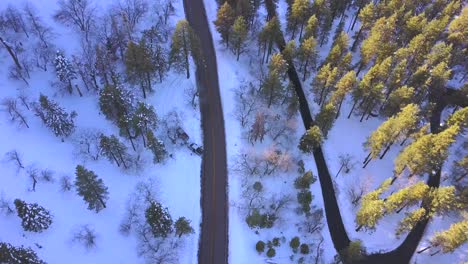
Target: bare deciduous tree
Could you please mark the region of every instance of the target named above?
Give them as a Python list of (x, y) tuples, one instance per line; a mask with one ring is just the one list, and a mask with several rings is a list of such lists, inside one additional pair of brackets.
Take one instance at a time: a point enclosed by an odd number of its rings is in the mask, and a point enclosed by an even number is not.
[(10, 151), (5, 154), (6, 158), (6, 161), (11, 162), (12, 162), (16, 165), (17, 169), (18, 170), (23, 169), (25, 168), (22, 161), (20, 154), (16, 151), (18, 150), (14, 150)]
[(148, 9), (148, 4), (146, 0), (121, 0), (118, 4), (118, 11), (126, 28), (128, 36), (131, 41), (132, 37), (133, 32), (134, 33), (139, 22), (145, 15)]
[(371, 178), (368, 176), (364, 178), (362, 177), (354, 184), (350, 185), (347, 191), (348, 196), (354, 208), (356, 208), (359, 204), (361, 200), (363, 195), (368, 192), (371, 184)]
[(257, 109), (258, 100), (255, 97), (255, 90), (252, 83), (250, 83), (249, 86), (245, 85), (241, 85), (235, 92), (236, 108), (234, 113), (233, 113), (236, 118), (241, 124), (243, 128), (250, 123), (251, 116)]
[(51, 183), (55, 182), (54, 176), (55, 172), (49, 169), (43, 169), (45, 170), (41, 170), (40, 174), (40, 178), (42, 181)]
[(36, 15), (37, 11), (35, 7), (28, 1), (24, 6), (23, 10), (25, 14), (28, 25), (33, 35), (37, 37), (41, 44), (40, 46), (46, 49), (49, 48), (52, 37), (53, 37), (52, 28), (45, 25), (41, 18)]
[(20, 33), (20, 32), (24, 33), (27, 38), (29, 38), (28, 29), (24, 18), (23, 15), (18, 8), (10, 4), (5, 10), (4, 13), (4, 23), (6, 27), (11, 29), (16, 33)]
[(249, 142), (253, 145), (257, 140), (260, 140), (260, 142), (263, 142), (265, 134), (266, 134), (266, 114), (263, 112), (257, 112), (255, 118), (255, 120), (250, 129), (248, 138)]
[(60, 185), (60, 188), (61, 192), (66, 192), (71, 191), (71, 190), (73, 186), (72, 181), (70, 176), (62, 176), (59, 181)]
[(197, 99), (199, 98), (199, 92), (197, 86), (193, 85), (188, 85), (185, 89), (184, 91), (186, 99), (186, 100), (190, 106), (194, 109), (196, 109), (198, 101)]
[(26, 172), (28, 176), (32, 182), (32, 188), (29, 190), (35, 192), (37, 183), (38, 183), (39, 177), (39, 172), (37, 168), (33, 165), (31, 165), (27, 167)]
[(89, 37), (92, 29), (95, 23), (96, 9), (91, 1), (87, 0), (59, 0), (58, 3), (59, 9), (54, 15), (55, 20), (64, 24), (74, 27), (84, 34), (85, 40), (89, 42)]
[(73, 139), (74, 147), (74, 155), (78, 156), (84, 160), (84, 161), (89, 160), (94, 160), (94, 161), (98, 160), (101, 154), (100, 143), (100, 137), (102, 133), (97, 130), (93, 129), (81, 129), (76, 135)]
[(343, 169), (344, 169), (344, 173), (347, 174), (353, 169), (355, 164), (353, 163), (353, 159), (351, 155), (347, 154), (343, 154), (338, 156), (339, 160), (340, 168), (337, 173), (335, 177), (335, 178), (338, 177), (338, 176)]
[(9, 200), (4, 197), (3, 192), (0, 196), (0, 213), (6, 215), (10, 215), (14, 213), (14, 209), (15, 207), (13, 203)]
[(17, 100), (13, 98), (5, 98), (2, 102), (3, 110), (8, 113), (10, 118), (12, 122), (15, 122), (19, 124), (19, 126), (23, 126), (23, 125), (29, 128), (25, 115), (23, 114), (21, 109), (18, 107)]
[(80, 227), (73, 233), (72, 240), (72, 242), (81, 244), (88, 250), (93, 248), (97, 245), (96, 244), (97, 235), (93, 228), (88, 225), (84, 225)]

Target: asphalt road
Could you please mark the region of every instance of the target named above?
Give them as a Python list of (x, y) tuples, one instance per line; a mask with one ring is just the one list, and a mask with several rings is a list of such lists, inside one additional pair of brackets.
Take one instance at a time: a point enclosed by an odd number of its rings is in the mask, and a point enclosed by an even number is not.
[(203, 61), (197, 63), (196, 77), (200, 93), (200, 106), (202, 122), (204, 151), (202, 165), (202, 192), (201, 199), (202, 215), (201, 234), (198, 255), (199, 264), (222, 264), (228, 262), (228, 227), (227, 204), (227, 191), (226, 146), (223, 114), (222, 110), (219, 86), (216, 56), (203, 0), (184, 0), (184, 9), (187, 20), (200, 39), (201, 49)]

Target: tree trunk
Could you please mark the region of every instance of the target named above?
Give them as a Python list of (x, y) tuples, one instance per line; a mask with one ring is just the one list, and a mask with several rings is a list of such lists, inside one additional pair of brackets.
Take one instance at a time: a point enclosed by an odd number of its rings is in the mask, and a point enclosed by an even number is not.
[(119, 162), (115, 156), (114, 153), (111, 152), (111, 155), (114, 160), (116, 163), (118, 167), (120, 167), (120, 163)]
[[(351, 48), (352, 51), (355, 51), (358, 41), (359, 43), (359, 38), (362, 32), (363, 28), (361, 25), (359, 32), (358, 30), (358, 32)], [(358, 75), (358, 74), (359, 73), (355, 74)]]
[(2, 37), (0, 37), (0, 42), (2, 42), (2, 43), (7, 50), (14, 62), (16, 66), (19, 70), (22, 70), (22, 68), (19, 62), (19, 60), (18, 58), (11, 47), (4, 41)]
[(335, 119), (337, 119), (339, 117), (341, 108), (342, 106), (343, 100), (344, 102), (344, 96), (340, 101), (337, 111), (336, 116), (335, 114)]
[[(358, 18), (358, 16), (362, 8), (362, 7), (361, 5), (357, 11), (352, 24), (351, 27), (351, 31), (354, 30), (354, 27)], [(349, 27), (348, 30), (349, 32)]]
[(305, 60), (303, 71), (304, 70), (303, 78), (303, 82), (305, 82), (306, 79), (307, 69), (308, 64), (309, 60), (310, 59), (306, 58), (306, 62)]
[(335, 177), (336, 179), (344, 167), (344, 165), (341, 165), (341, 166)]
[(372, 152), (368, 152), (370, 153), (368, 154), (363, 162), (363, 164), (365, 164), (371, 156), (372, 154)]
[(373, 158), (369, 158), (365, 164), (364, 164), (363, 168), (366, 168), (368, 164), (369, 164), (372, 159)]
[(349, 119), (350, 118), (353, 111), (357, 103), (357, 101), (355, 101), (351, 109), (347, 118)]
[(122, 156), (122, 153), (119, 152), (118, 155), (119, 153), (119, 157), (122, 163), (122, 164), (126, 170), (128, 168)]
[(78, 85), (75, 85), (75, 87), (80, 97), (83, 97), (83, 95), (81, 91), (82, 90), (80, 90)]
[(386, 148), (383, 153), (379, 158), (379, 159), (383, 159), (383, 158), (386, 154), (390, 148), (393, 144), (395, 142), (391, 142)]
[(432, 246), (428, 246), (416, 252), (419, 254), (422, 253), (431, 248), (432, 248)]
[(363, 225), (358, 226), (355, 230), (355, 232), (359, 232), (363, 227)]

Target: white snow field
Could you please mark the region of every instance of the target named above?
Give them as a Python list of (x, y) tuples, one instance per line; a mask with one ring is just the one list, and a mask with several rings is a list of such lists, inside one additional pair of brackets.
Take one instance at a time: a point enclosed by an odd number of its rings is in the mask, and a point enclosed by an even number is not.
[[(40, 93), (56, 101), (69, 112), (76, 111), (78, 115), (75, 121), (76, 129), (74, 133), (63, 141), (51, 132), (32, 111), (23, 109), (30, 128), (21, 127), (10, 121), (7, 112), (0, 111), (0, 196), (8, 202), (18, 198), (30, 203), (37, 203), (49, 210), (53, 216), (53, 222), (50, 228), (40, 233), (24, 232), (17, 214), (0, 215), (0, 241), (10, 243), (15, 246), (23, 245), (32, 248), (42, 260), (51, 264), (68, 263), (72, 264), (115, 263), (149, 263), (153, 262), (138, 254), (138, 242), (134, 235), (124, 235), (118, 230), (125, 215), (127, 202), (138, 183), (154, 182), (154, 193), (157, 200), (167, 207), (174, 220), (182, 216), (190, 220), (195, 232), (179, 240), (179, 246), (176, 250), (176, 262), (188, 264), (197, 262), (199, 227), (201, 217), (200, 202), (200, 179), (201, 157), (191, 153), (189, 148), (171, 145), (161, 123), (155, 133), (165, 144), (172, 157), (168, 157), (164, 163), (153, 165), (151, 153), (139, 143), (137, 147), (138, 153), (133, 151), (129, 142), (125, 142), (132, 155), (141, 155), (141, 169), (122, 170), (101, 156), (98, 161), (84, 160), (76, 154), (75, 147), (77, 138), (84, 131), (91, 130), (107, 134), (119, 134), (118, 128), (105, 118), (100, 112), (97, 94), (85, 91), (80, 81), (76, 81), (84, 93), (83, 97), (60, 92), (50, 84), (57, 80), (52, 64), (47, 72), (34, 67), (27, 86), (23, 81), (9, 79), (8, 67), (13, 64), (5, 49), (0, 49), (0, 101), (6, 98), (26, 94), (29, 101), (37, 101)], [(160, 120), (171, 111), (178, 112), (183, 128), (193, 142), (201, 144), (200, 118), (198, 107), (191, 107), (186, 91), (195, 88), (194, 78), (186, 79), (184, 74), (180, 74), (170, 71), (161, 84), (154, 79), (154, 92), (149, 95), (145, 102), (153, 106)], [(108, 188), (109, 196), (107, 207), (98, 213), (88, 210), (86, 204), (74, 189), (64, 193), (60, 191), (59, 178), (65, 175), (75, 178), (75, 168), (80, 163), (97, 174)], [(29, 1), (39, 10), (38, 15), (53, 31), (53, 44), (64, 53), (67, 58), (80, 53), (80, 45), (79, 36), (77, 32), (54, 21), (52, 15), (57, 9), (57, 0)], [(72, 241), (73, 234), (81, 225), (89, 225), (97, 233), (96, 248), (85, 249), (81, 244)], [(40, 171), (46, 169), (54, 172), (54, 182), (37, 182), (36, 191), (31, 191), (32, 183), (26, 172), (30, 168), (35, 168)], [(175, 13), (168, 22), (171, 34), (178, 19), (184, 18), (182, 0), (174, 1)], [(20, 156), (25, 169), (18, 169), (5, 159), (5, 153), (16, 149)], [(142, 20), (139, 31), (154, 22), (154, 0), (150, 10)], [(98, 5), (97, 10), (99, 17), (111, 6), (118, 1), (93, 1)], [(0, 4), (0, 11), (11, 5), (22, 8), (24, 1), (2, 0)]]

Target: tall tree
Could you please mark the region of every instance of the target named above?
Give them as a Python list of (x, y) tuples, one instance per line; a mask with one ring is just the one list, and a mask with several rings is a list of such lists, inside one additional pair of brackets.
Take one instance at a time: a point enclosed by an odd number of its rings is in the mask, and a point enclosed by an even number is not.
[(281, 36), (281, 31), (280, 22), (278, 18), (277, 17), (273, 17), (268, 21), (267, 22), (259, 33), (258, 37), (259, 45), (259, 56), (261, 51), (263, 47), (263, 53), (262, 62), (267, 62), (269, 57), (271, 54), (273, 50), (274, 44), (275, 44), (277, 39)]
[(305, 153), (312, 153), (316, 147), (320, 146), (323, 141), (323, 137), (319, 127), (316, 124), (315, 126), (311, 126), (309, 130), (307, 130), (300, 140), (299, 147), (300, 150)]
[(19, 264), (46, 264), (46, 262), (42, 261), (37, 255), (31, 248), (26, 248), (22, 246), (16, 247), (8, 243), (0, 242), (0, 263)]
[(297, 28), (299, 28), (299, 40), (303, 39), (302, 38), (303, 31), (305, 24), (307, 20), (310, 15), (311, 9), (310, 1), (308, 0), (294, 0), (292, 5), (290, 17), (291, 18), (288, 19), (293, 20), (289, 23), (292, 24), (292, 38), (294, 39)]
[(277, 101), (280, 96), (284, 93), (284, 87), (282, 83), (281, 78), (285, 73), (287, 66), (286, 62), (282, 57), (281, 53), (275, 53), (272, 57), (269, 64), (268, 74), (262, 84), (261, 91), (265, 96), (269, 108), (272, 104)]
[(125, 58), (126, 73), (130, 81), (135, 84), (139, 84), (143, 94), (143, 97), (146, 98), (147, 92), (152, 92), (152, 78), (156, 70), (155, 65), (153, 63), (150, 49), (147, 46), (146, 42), (143, 37), (142, 40), (137, 44), (131, 41), (129, 42), (128, 47), (126, 51)]
[(240, 54), (244, 52), (246, 47), (246, 43), (248, 32), (248, 26), (243, 16), (238, 16), (240, 17), (237, 17), (232, 28), (231, 44), (231, 48), (233, 51), (237, 56), (237, 60), (239, 60)]
[(190, 220), (184, 217), (179, 217), (181, 218), (178, 218), (174, 225), (175, 229), (175, 233), (179, 236), (179, 238), (183, 236), (181, 235), (186, 235), (194, 233), (194, 229), (192, 228), (190, 224)]
[(78, 193), (88, 205), (88, 209), (98, 212), (105, 208), (106, 208), (106, 202), (108, 199), (108, 194), (107, 188), (104, 184), (102, 180), (92, 171), (87, 169), (81, 165), (77, 165), (75, 175), (76, 173), (75, 185)]
[(39, 100), (39, 104), (35, 103), (33, 106), (36, 116), (40, 117), (45, 126), (51, 129), (56, 137), (67, 137), (73, 133), (75, 129), (74, 120), (77, 114), (74, 111), (69, 114), (61, 107), (58, 104), (58, 103), (50, 99), (46, 96), (41, 94)]
[(177, 22), (176, 28), (172, 36), (172, 41), (171, 45), (170, 58), (171, 65), (173, 65), (178, 72), (186, 70), (187, 79), (190, 78), (189, 55), (191, 55), (196, 61), (199, 51), (199, 42), (197, 37), (195, 33), (186, 20), (184, 19)]
[(215, 25), (217, 30), (220, 34), (223, 42), (225, 43), (227, 47), (229, 47), (230, 39), (229, 39), (231, 31), (231, 29), (236, 19), (235, 13), (230, 4), (226, 1), (224, 4), (219, 7), (216, 20), (213, 22)]
[(468, 242), (468, 235), (466, 231), (468, 228), (468, 221), (464, 220), (451, 225), (447, 230), (437, 232), (434, 236), (430, 241), (431, 247), (437, 247), (441, 248), (444, 253), (453, 252), (455, 249)]
[(101, 111), (106, 117), (108, 119), (116, 123), (121, 117), (129, 115), (133, 112), (135, 99), (133, 93), (120, 85), (106, 85), (100, 92), (99, 100), (99, 104)]
[(163, 208), (161, 204), (155, 201), (151, 201), (150, 206), (146, 209), (145, 214), (146, 220), (150, 227), (152, 232), (155, 237), (167, 237), (173, 230), (173, 221), (171, 216), (167, 208)]
[(119, 168), (122, 165), (126, 170), (128, 167), (128, 163), (129, 155), (127, 152), (127, 147), (114, 135), (109, 136), (101, 135), (99, 145), (101, 151), (104, 156), (107, 157), (110, 162), (115, 162)]
[(298, 53), (298, 58), (301, 64), (300, 68), (303, 72), (303, 81), (305, 81), (306, 77), (307, 77), (310, 70), (316, 68), (317, 54), (318, 53), (316, 48), (317, 42), (313, 37), (308, 37), (310, 38), (304, 39), (299, 48)]
[(164, 143), (155, 137), (153, 132), (150, 130), (146, 133), (147, 141), (147, 147), (153, 154), (153, 159), (154, 163), (159, 163), (163, 161), (166, 157), (167, 156), (167, 152)]
[(353, 90), (357, 83), (356, 73), (354, 71), (350, 71), (347, 73), (338, 81), (336, 85), (336, 89), (331, 96), (330, 100), (336, 107), (337, 105), (336, 117), (337, 119), (340, 112), (342, 104), (347, 94)]
[[(75, 70), (72, 65), (62, 52), (58, 51), (57, 52), (54, 61), (55, 70), (58, 78), (64, 85), (66, 85), (68, 91), (71, 95), (73, 92), (73, 88), (72, 81), (76, 78), (76, 74)], [(78, 92), (81, 97), (83, 95), (82, 94), (78, 87), (79, 86), (76, 86)]]

